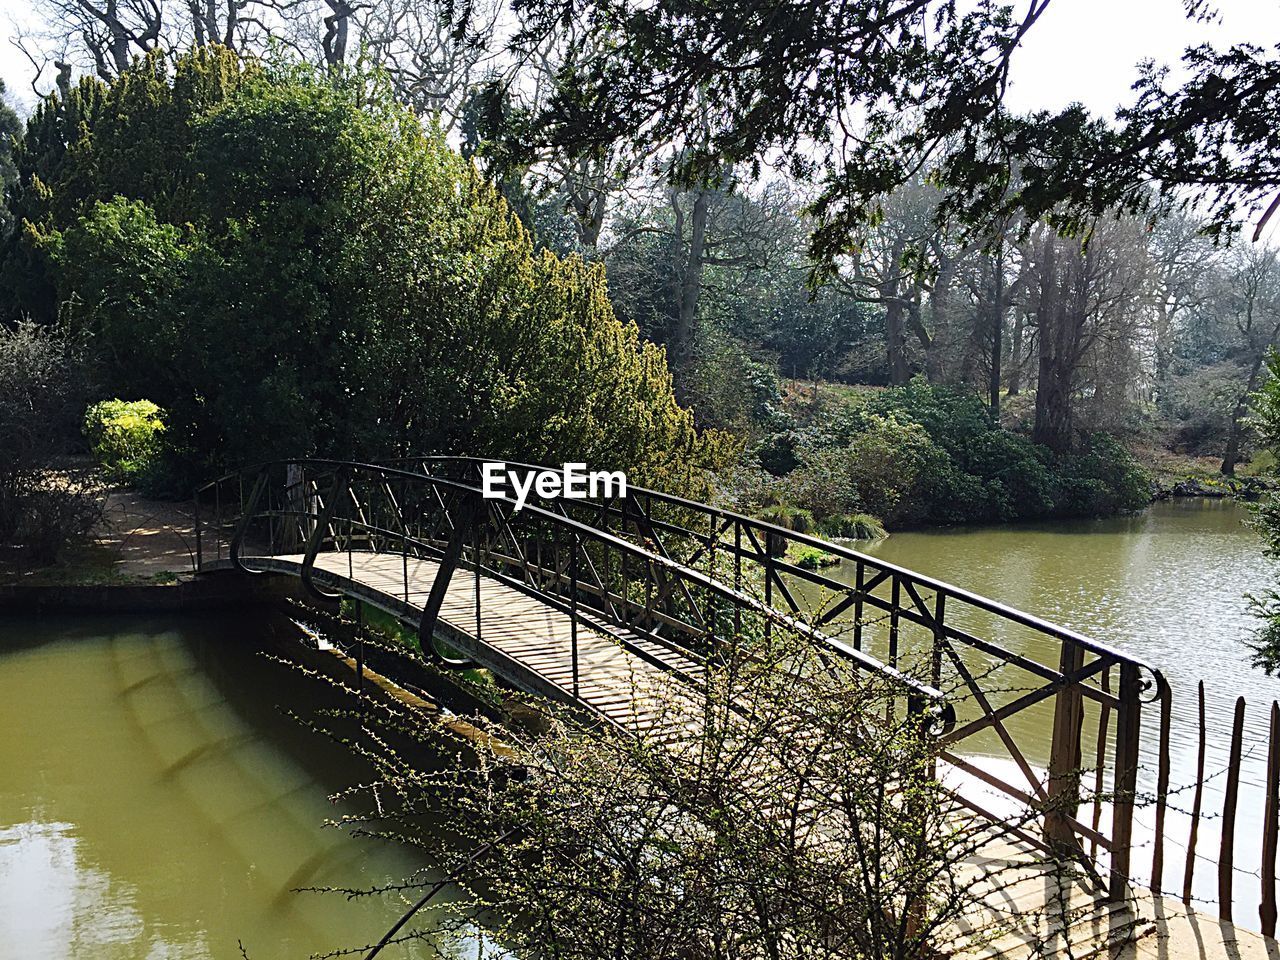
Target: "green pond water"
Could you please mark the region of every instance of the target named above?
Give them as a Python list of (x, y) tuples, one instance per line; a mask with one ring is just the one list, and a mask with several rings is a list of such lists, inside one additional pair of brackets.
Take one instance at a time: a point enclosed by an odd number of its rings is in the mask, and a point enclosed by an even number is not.
[[(0, 620), (0, 935), (0, 960), (239, 958), (239, 942), (254, 960), (298, 957), (373, 940), (405, 909), (403, 903), (292, 892), (309, 885), (364, 886), (398, 878), (423, 865), (402, 849), (355, 837), (323, 823), (339, 813), (326, 794), (362, 778), (351, 759), (280, 712), (281, 705), (305, 712), (316, 705), (316, 689), (254, 653), (269, 625), (232, 620), (105, 618)], [(1237, 504), (1175, 500), (1133, 517), (1077, 523), (903, 533), (870, 548), (874, 554), (1082, 630), (1161, 667), (1174, 686), (1173, 783), (1187, 782), (1194, 768), (1194, 686), (1204, 678), (1210, 702), (1210, 770), (1224, 762), (1231, 700), (1243, 693), (1251, 700), (1239, 831), (1240, 887), (1245, 898), (1257, 861), (1265, 704), (1280, 696), (1280, 683), (1249, 667), (1242, 641), (1252, 626), (1242, 594), (1267, 588), (1275, 574)], [(1176, 838), (1186, 819), (1173, 811), (1168, 881), (1179, 887), (1183, 856)], [(1045, 741), (1046, 716), (1018, 717), (1018, 736)], [(1216, 820), (1202, 825), (1202, 849), (1216, 849)], [(1211, 894), (1215, 874), (1206, 864), (1196, 890)], [(1223, 780), (1211, 780), (1205, 807), (1214, 810)], [(1034, 644), (1034, 639), (1011, 633), (1004, 642)], [(1257, 914), (1236, 910), (1246, 924)]]
[[(317, 690), (294, 673), (255, 654), (257, 627), (236, 621), (52, 619), (0, 622), (0, 959), (197, 960), (240, 957), (240, 943), (253, 960), (293, 958), (376, 940), (405, 909), (402, 903), (293, 891), (301, 886), (334, 885), (361, 887), (405, 876), (422, 865), (401, 848), (356, 838), (323, 822), (341, 813), (325, 797), (362, 774), (347, 755), (279, 712), (278, 705), (305, 712), (316, 704)], [(383, 953), (390, 958), (424, 955), (398, 947)]]

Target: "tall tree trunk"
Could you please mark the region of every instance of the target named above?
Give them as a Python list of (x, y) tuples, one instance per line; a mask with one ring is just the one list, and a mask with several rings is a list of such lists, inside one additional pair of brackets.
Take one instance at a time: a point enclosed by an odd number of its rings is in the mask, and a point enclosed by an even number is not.
[(331, 68), (345, 64), (349, 33), (349, 23), (353, 10), (347, 0), (327, 0), (331, 13), (322, 19), (327, 31), (321, 41), (326, 62)]
[(1045, 243), (1045, 252), (1041, 272), (1041, 288), (1037, 311), (1039, 327), (1039, 357), (1033, 441), (1061, 454), (1070, 450), (1073, 437), (1071, 398), (1073, 373), (1066, 361), (1066, 346), (1068, 319), (1057, 268), (1057, 242), (1049, 237)]
[(1015, 316), (1009, 352), (1009, 364), (1007, 368), (1007, 394), (1011, 397), (1019, 395), (1021, 390), (1023, 369), (1023, 360), (1022, 356), (1024, 335), (1025, 310), (1020, 308), (1015, 311)]
[(992, 307), (990, 376), (989, 381), (989, 402), (990, 414), (994, 422), (998, 423), (1000, 416), (1001, 386), (1002, 379), (1001, 372), (1005, 307), (1004, 264), (1003, 242), (1000, 242), (993, 263), (994, 276), (993, 281), (994, 294)]
[(886, 314), (886, 339), (889, 380), (892, 385), (899, 385), (907, 383), (910, 377), (909, 367), (906, 360), (906, 344), (904, 318), (906, 305), (896, 295), (887, 303)]
[(1157, 402), (1163, 398), (1169, 375), (1172, 358), (1172, 313), (1165, 297), (1157, 298), (1154, 328), (1153, 348), (1155, 364), (1154, 378), (1155, 386), (1155, 395)]
[(1072, 383), (1071, 373), (1057, 357), (1047, 355), (1041, 350), (1036, 397), (1036, 411), (1033, 441), (1047, 447), (1056, 453), (1070, 452), (1073, 440), (1073, 420), (1071, 399)]
[(1223, 459), (1220, 469), (1221, 474), (1232, 478), (1239, 462), (1243, 433), (1243, 423), (1248, 407), (1248, 398), (1257, 389), (1257, 383), (1266, 354), (1265, 350), (1258, 353), (1252, 365), (1249, 377), (1244, 390), (1239, 396), (1233, 412)]
[(673, 365), (678, 369), (684, 368), (690, 359), (693, 334), (700, 296), (708, 214), (711, 194), (709, 190), (700, 189), (693, 191), (693, 204), (689, 220), (689, 242), (680, 277), (680, 285), (675, 326), (672, 332), (670, 350)]
[(944, 355), (951, 338), (949, 308), (950, 294), (954, 273), (954, 260), (939, 253), (939, 267), (929, 305), (933, 331), (931, 337), (922, 340), (926, 355), (926, 374), (931, 383), (944, 383), (947, 375)]
[(880, 295), (886, 306), (886, 355), (890, 384), (895, 385), (905, 384), (909, 380), (910, 372), (906, 357), (906, 327), (904, 316), (907, 306), (900, 294), (900, 275), (903, 246), (902, 241), (895, 241), (884, 265), (884, 278)]

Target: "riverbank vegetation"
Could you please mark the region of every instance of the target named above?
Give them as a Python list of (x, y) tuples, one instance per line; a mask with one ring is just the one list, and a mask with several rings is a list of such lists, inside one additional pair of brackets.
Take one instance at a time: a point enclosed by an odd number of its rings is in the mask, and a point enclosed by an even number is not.
[(1095, 516), (1143, 507), (1151, 500), (1150, 478), (1115, 440), (1102, 432), (1086, 438), (1069, 454), (1055, 454), (1025, 436), (996, 426), (978, 396), (918, 379), (903, 387), (809, 392), (800, 384), (788, 392), (775, 423), (786, 428), (764, 437), (755, 448), (761, 470), (738, 474), (740, 501), (791, 505), (809, 513), (818, 529), (841, 527), (843, 518), (863, 511), (880, 518), (890, 529), (927, 524), (1006, 521), (1061, 516)]

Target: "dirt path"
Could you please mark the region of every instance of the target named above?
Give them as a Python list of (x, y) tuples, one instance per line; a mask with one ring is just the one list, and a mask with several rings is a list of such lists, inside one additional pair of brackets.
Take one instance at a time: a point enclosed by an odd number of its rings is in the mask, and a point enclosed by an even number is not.
[(166, 573), (181, 574), (194, 572), (194, 541), (192, 508), (190, 504), (146, 500), (134, 491), (114, 490), (108, 494), (102, 522), (95, 536), (96, 545), (116, 554), (115, 573), (130, 577), (150, 577)]

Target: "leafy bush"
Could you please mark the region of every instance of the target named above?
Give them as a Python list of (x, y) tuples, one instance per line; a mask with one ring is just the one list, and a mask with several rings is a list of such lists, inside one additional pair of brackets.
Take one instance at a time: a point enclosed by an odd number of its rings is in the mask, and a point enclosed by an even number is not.
[(58, 560), (69, 547), (84, 540), (102, 517), (104, 502), (101, 489), (86, 477), (49, 476), (25, 491), (21, 500), (16, 539), (28, 549), (30, 560), (36, 565), (51, 564)]
[(831, 538), (861, 540), (882, 539), (888, 535), (883, 525), (877, 518), (869, 514), (858, 513), (856, 514), (839, 514), (826, 518), (818, 523), (818, 528), (822, 535)]
[(74, 448), (79, 437), (79, 416), (84, 407), (87, 374), (80, 343), (61, 328), (22, 322), (11, 328), (0, 325), (0, 542), (25, 545), (38, 563), (53, 562), (69, 542), (86, 534), (98, 516), (96, 492), (59, 474), (60, 459)]
[(1115, 439), (1105, 434), (1094, 434), (1089, 438), (1087, 448), (1081, 453), (1064, 457), (1058, 464), (1058, 494), (1056, 500), (1057, 513), (1066, 515), (1097, 516), (1123, 511), (1140, 509), (1150, 503), (1152, 484), (1150, 476)]
[[(784, 529), (804, 534), (811, 533), (814, 528), (813, 515), (807, 510), (786, 504), (778, 504), (766, 508), (758, 514), (760, 519)], [(770, 555), (777, 556), (783, 555), (789, 546), (786, 536), (773, 532), (768, 532), (766, 538), (766, 548)]]
[(788, 474), (776, 485), (779, 498), (786, 503), (800, 504), (820, 519), (833, 515), (859, 512), (862, 505), (858, 489), (852, 474), (848, 449), (843, 447), (805, 447), (801, 453), (801, 466)]
[(813, 532), (814, 528), (813, 514), (807, 510), (784, 504), (780, 504), (765, 508), (759, 515), (759, 519), (791, 531), (804, 534)]
[(989, 430), (971, 438), (966, 446), (965, 467), (967, 473), (987, 480), (987, 489), (990, 499), (990, 512), (1000, 520), (1038, 518), (1050, 514), (1055, 508), (1054, 476), (1048, 464), (1047, 451), (1032, 444), (1024, 438), (1001, 430)]
[(154, 473), (161, 450), (162, 436), (165, 430), (163, 412), (156, 404), (148, 400), (128, 401), (113, 399), (93, 404), (85, 414), (84, 431), (95, 456), (106, 471), (108, 478), (117, 482), (134, 482)]
[(780, 401), (778, 378), (774, 367), (751, 356), (743, 343), (714, 323), (702, 323), (697, 330), (691, 362), (684, 371), (682, 380), (683, 394), (694, 410), (700, 424), (748, 433), (758, 424), (767, 423), (775, 414)]
[[(431, 451), (626, 469), (633, 482), (704, 495), (707, 472), (733, 459), (737, 442), (722, 433), (697, 431), (691, 412), (677, 403), (664, 353), (614, 316), (601, 266), (539, 250), (495, 187), (447, 145), (444, 134), (397, 104), (379, 75), (261, 66), (220, 48), (201, 48), (169, 66), (161, 56), (146, 57), (108, 84), (86, 78), (63, 103), (52, 100), (39, 107), (19, 150), (22, 181), (16, 208), (30, 225), (11, 252), (10, 267), (35, 263), (77, 329), (92, 333), (112, 395), (149, 397), (166, 409), (166, 449), (197, 475), (227, 463), (296, 455), (374, 458)], [(19, 308), (41, 310), (34, 293)]]
[(787, 549), (786, 558), (792, 564), (806, 570), (814, 570), (837, 565), (840, 561), (839, 557), (819, 548), (803, 544), (793, 544)]
[(950, 388), (930, 385), (922, 378), (916, 378), (906, 385), (879, 392), (870, 396), (867, 405), (869, 411), (883, 415), (892, 414), (904, 420), (919, 424), (931, 438), (967, 469), (967, 458), (974, 442), (999, 430), (992, 421), (987, 407), (977, 396)]
[(851, 440), (844, 452), (848, 473), (857, 491), (861, 509), (883, 519), (888, 524), (918, 522), (926, 517), (930, 504), (918, 495), (920, 482), (943, 464), (945, 456), (935, 445), (922, 426), (890, 412), (882, 416), (873, 415), (867, 418), (866, 428)]
[(754, 450), (754, 454), (761, 467), (776, 476), (782, 476), (794, 470), (800, 463), (797, 452), (798, 436), (794, 431), (783, 431), (767, 435), (758, 442)]
[(766, 439), (758, 450), (774, 463), (785, 465), (785, 452), (792, 449), (797, 465), (775, 483), (779, 500), (811, 510), (820, 523), (829, 517), (863, 511), (882, 517), (887, 526), (1006, 521), (1060, 515), (1099, 515), (1140, 508), (1150, 501), (1150, 479), (1128, 452), (1109, 436), (1096, 435), (1080, 453), (1058, 458), (1024, 437), (996, 427), (979, 398), (917, 380), (907, 386), (847, 396), (842, 402), (815, 405), (812, 424), (803, 423)]

